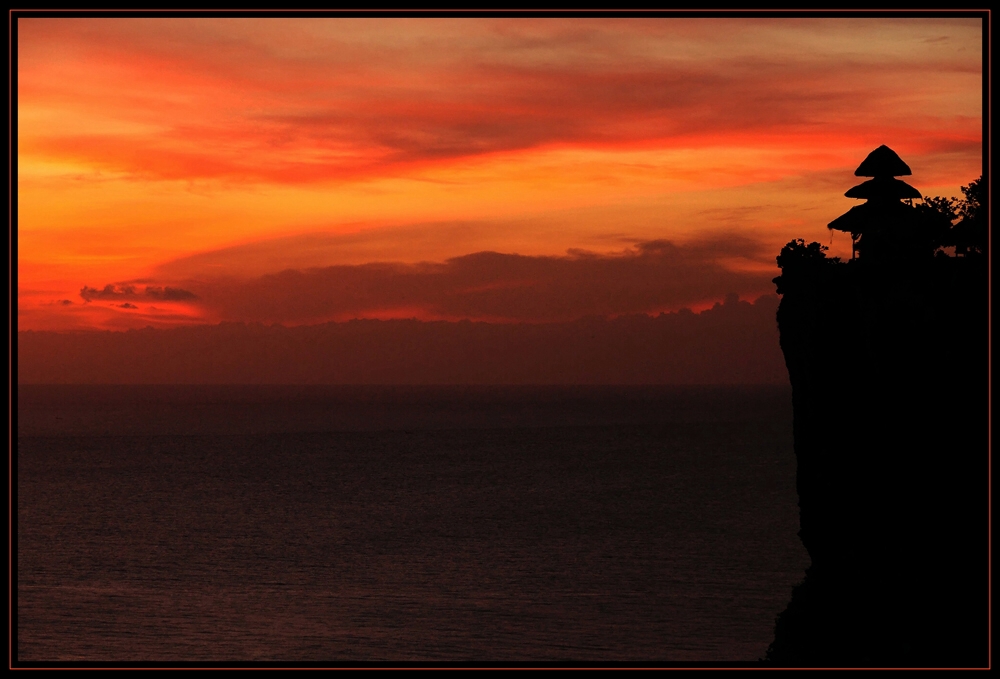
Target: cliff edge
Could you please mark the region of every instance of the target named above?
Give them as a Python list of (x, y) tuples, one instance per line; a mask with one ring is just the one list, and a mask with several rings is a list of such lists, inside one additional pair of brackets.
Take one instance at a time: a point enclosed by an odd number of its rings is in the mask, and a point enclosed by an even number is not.
[(856, 244), (868, 243), (850, 262), (827, 257), (818, 243), (790, 242), (777, 259), (782, 272), (775, 280), (782, 298), (777, 314), (781, 345), (793, 390), (794, 434), (802, 540), (813, 562), (778, 621), (766, 661), (774, 665), (808, 667), (986, 667), (989, 660), (989, 355), (988, 270), (985, 247), (966, 249), (961, 257), (941, 250), (940, 220), (928, 220), (933, 211), (912, 209), (851, 226)]

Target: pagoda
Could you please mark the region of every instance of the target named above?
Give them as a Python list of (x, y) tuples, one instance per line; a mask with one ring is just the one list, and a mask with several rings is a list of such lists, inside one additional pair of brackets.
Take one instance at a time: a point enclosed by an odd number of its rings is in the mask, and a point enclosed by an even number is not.
[(922, 198), (918, 190), (895, 177), (912, 175), (909, 166), (889, 147), (882, 145), (870, 153), (856, 170), (855, 176), (872, 178), (852, 188), (845, 193), (846, 197), (866, 200), (828, 224), (828, 228), (851, 233), (854, 258), (879, 259), (910, 250), (915, 240), (919, 240), (918, 212), (912, 205), (912, 198)]

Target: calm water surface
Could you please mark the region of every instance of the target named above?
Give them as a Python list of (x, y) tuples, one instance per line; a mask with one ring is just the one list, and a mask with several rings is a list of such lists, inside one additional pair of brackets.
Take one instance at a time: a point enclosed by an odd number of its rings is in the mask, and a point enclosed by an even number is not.
[(772, 638), (774, 617), (784, 608), (808, 561), (799, 539), (789, 390), (775, 388), (121, 387), (21, 387), (18, 392), (16, 654), (22, 660), (588, 661), (757, 660)]

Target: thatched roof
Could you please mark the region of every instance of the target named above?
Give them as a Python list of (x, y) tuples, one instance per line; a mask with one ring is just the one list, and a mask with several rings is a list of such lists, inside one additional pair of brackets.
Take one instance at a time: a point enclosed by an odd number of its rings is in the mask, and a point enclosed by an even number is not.
[(889, 201), (887, 202), (867, 202), (852, 208), (846, 213), (835, 219), (828, 224), (828, 228), (858, 234), (880, 227), (888, 223), (905, 224), (915, 219), (917, 213), (915, 208), (897, 201)]
[(920, 192), (905, 182), (889, 177), (879, 177), (867, 181), (848, 190), (844, 195), (851, 198), (866, 199), (878, 198), (887, 199), (921, 198)]
[(910, 169), (893, 150), (883, 144), (871, 152), (856, 170), (854, 175), (869, 177), (885, 176), (890, 177), (909, 175), (913, 174)]

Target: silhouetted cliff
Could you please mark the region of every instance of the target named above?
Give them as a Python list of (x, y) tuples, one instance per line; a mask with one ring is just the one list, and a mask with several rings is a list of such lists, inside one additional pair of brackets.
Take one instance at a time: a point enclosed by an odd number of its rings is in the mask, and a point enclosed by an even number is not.
[(818, 243), (789, 242), (778, 259), (783, 274), (775, 280), (782, 298), (777, 314), (781, 342), (793, 390), (794, 432), (802, 540), (813, 561), (802, 584), (795, 589), (788, 608), (779, 618), (767, 661), (785, 666), (986, 666), (988, 646), (988, 287), (986, 258), (980, 252), (961, 257), (911, 249), (899, 257), (865, 255), (847, 262), (827, 258)]

